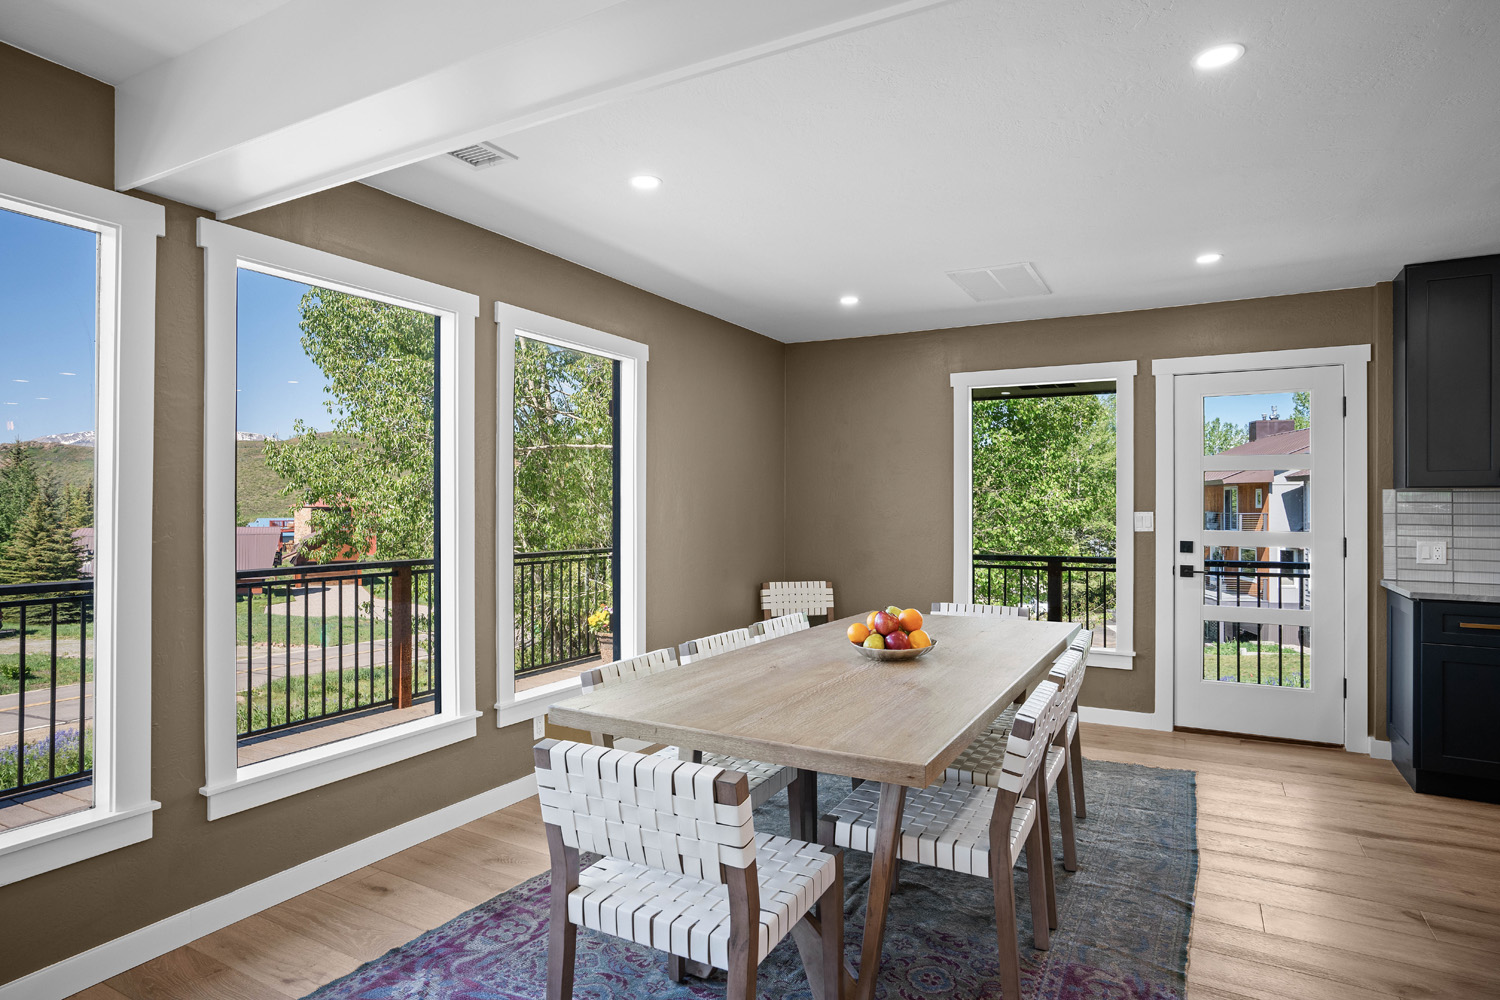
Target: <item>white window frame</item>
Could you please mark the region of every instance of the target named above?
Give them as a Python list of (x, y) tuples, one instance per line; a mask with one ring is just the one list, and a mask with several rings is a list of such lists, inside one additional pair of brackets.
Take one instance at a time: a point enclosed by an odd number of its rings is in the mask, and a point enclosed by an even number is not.
[(1156, 359), (1151, 363), (1156, 385), (1156, 480), (1158, 529), (1155, 556), (1158, 568), (1156, 594), (1155, 704), (1149, 728), (1171, 731), (1175, 719), (1175, 578), (1171, 571), (1176, 564), (1174, 531), (1175, 375), (1342, 365), (1347, 411), (1344, 421), (1344, 527), (1345, 537), (1353, 540), (1344, 559), (1345, 587), (1344, 675), (1348, 684), (1345, 713), (1345, 750), (1369, 754), (1372, 743), (1367, 716), (1370, 693), (1368, 651), (1369, 599), (1368, 508), (1368, 369), (1372, 354), (1370, 344), (1249, 353)]
[(1134, 459), (1135, 361), (1098, 363), (953, 373), (949, 379), (954, 392), (954, 541), (953, 558), (954, 602), (969, 603), (973, 601), (972, 544), (972, 403), (974, 390), (1070, 382), (1114, 382), (1116, 398), (1116, 649), (1093, 648), (1088, 655), (1089, 666), (1133, 670), (1134, 658)]
[(151, 799), (151, 595), (155, 313), (157, 239), (166, 233), (163, 207), (13, 162), (0, 160), (0, 207), (95, 232), (99, 239), (96, 349), (95, 552), (95, 674), (93, 808), (0, 833), (0, 886), (151, 838), (156, 802)]
[[(204, 418), (205, 642), (204, 660), (206, 784), (200, 791), (207, 798), (210, 821), (471, 738), (477, 734), (474, 685), (475, 473), (474, 333), (480, 303), (476, 295), (207, 219), (198, 220), (198, 245), (204, 249), (205, 414)], [(440, 688), (444, 698), (435, 715), (241, 767), (237, 763), (235, 672), (224, 665), (234, 663), (235, 484), (237, 273), (240, 267), (427, 312), (439, 320), (438, 458), (440, 502)]]
[(548, 706), (581, 691), (581, 681), (575, 676), (516, 695), (513, 644), (508, 635), (514, 614), (514, 484), (513, 461), (514, 377), (514, 337), (520, 336), (613, 359), (621, 363), (619, 419), (619, 547), (621, 594), (616, 595), (616, 621), (625, 623), (625, 643), (614, 650), (618, 659), (645, 653), (646, 597), (646, 415), (648, 346), (588, 327), (497, 301), (494, 312), (499, 340), (497, 383), (496, 472), (497, 661), (496, 665), (497, 725), (502, 727), (543, 717)]

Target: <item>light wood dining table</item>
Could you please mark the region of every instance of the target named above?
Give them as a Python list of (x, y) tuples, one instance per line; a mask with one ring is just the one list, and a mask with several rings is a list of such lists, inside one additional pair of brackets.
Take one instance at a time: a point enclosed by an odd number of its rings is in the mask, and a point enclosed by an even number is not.
[[(996, 616), (932, 616), (926, 622), (937, 648), (911, 661), (877, 661), (862, 656), (843, 635), (849, 625), (864, 616), (853, 616), (621, 684), (607, 686), (549, 707), (548, 720), (560, 725), (794, 767), (800, 771), (788, 793), (792, 837), (815, 841), (818, 821), (817, 771), (880, 783), (877, 829), (859, 971), (847, 968), (846, 999), (867, 1000), (873, 997), (895, 871), (905, 791), (941, 781), (948, 764), (1007, 706), (1036, 685), (1079, 630), (1075, 624)], [(821, 963), (815, 934), (793, 934), (805, 958)]]

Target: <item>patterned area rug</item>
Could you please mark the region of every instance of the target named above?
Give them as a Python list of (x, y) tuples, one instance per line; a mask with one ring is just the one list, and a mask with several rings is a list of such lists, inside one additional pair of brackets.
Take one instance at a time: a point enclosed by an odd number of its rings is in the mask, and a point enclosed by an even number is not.
[[(1198, 867), (1195, 785), (1192, 772), (1105, 762), (1085, 761), (1089, 819), (1078, 825), (1080, 872), (1069, 874), (1056, 864), (1060, 926), (1047, 953), (1032, 949), (1027, 878), (1022, 865), (1016, 878), (1024, 994), (1029, 1000), (1178, 1000), (1186, 995), (1185, 972), (1192, 903)], [(548, 875), (521, 884), (313, 993), (308, 1000), (536, 1000), (545, 997)], [(988, 880), (905, 863), (892, 899), (877, 998), (976, 1000), (1001, 996), (992, 897)], [(574, 994), (581, 1000), (639, 998), (723, 998), (724, 974), (676, 985), (665, 976), (665, 955), (638, 945), (581, 929)], [(811, 992), (795, 946), (789, 936), (761, 963), (757, 985), (760, 997), (811, 1000)], [(869, 871), (869, 855), (846, 852), (846, 934), (849, 960), (857, 965)], [(787, 823), (784, 792), (756, 812), (757, 830), (784, 831)], [(820, 779), (819, 802), (826, 809), (848, 791), (848, 779), (825, 775)]]

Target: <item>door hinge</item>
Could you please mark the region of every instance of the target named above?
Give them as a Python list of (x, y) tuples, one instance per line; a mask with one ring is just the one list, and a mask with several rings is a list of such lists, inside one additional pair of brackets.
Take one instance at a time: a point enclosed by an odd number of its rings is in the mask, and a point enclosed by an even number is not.
[(1348, 678), (1346, 677), (1343, 684), (1344, 690), (1344, 698), (1347, 699), (1348, 695)]
[(1346, 417), (1348, 416), (1348, 400), (1347, 396), (1344, 396), (1342, 401), (1343, 409), (1343, 416)]

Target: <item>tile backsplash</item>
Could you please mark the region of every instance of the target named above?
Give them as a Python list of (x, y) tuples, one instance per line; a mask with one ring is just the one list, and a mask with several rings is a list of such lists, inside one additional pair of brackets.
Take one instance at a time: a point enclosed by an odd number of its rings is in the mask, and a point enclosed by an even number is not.
[[(1383, 578), (1411, 584), (1453, 586), (1468, 592), (1500, 594), (1500, 489), (1415, 491), (1383, 490)], [(1448, 551), (1445, 565), (1417, 564), (1417, 544), (1441, 542)]]

